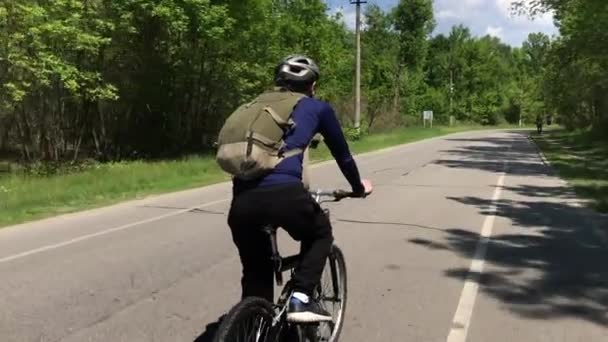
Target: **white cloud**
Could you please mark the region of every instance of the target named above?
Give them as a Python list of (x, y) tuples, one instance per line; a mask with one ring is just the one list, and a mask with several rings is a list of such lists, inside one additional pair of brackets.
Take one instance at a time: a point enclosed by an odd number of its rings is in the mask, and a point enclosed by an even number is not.
[(488, 34), (499, 38), (503, 41), (513, 46), (520, 46), (530, 32), (543, 32), (549, 35), (556, 34), (557, 30), (553, 23), (553, 13), (547, 13), (532, 20), (525, 15), (514, 15), (511, 10), (511, 0), (434, 0), (435, 17), (437, 21), (436, 33), (448, 33), (454, 25), (462, 24), (470, 28), (474, 35), (482, 36)]
[(503, 29), (502, 27), (488, 26), (486, 29), (485, 34), (502, 39), (503, 37)]
[(500, 12), (505, 16), (510, 17), (511, 15), (511, 6), (512, 0), (496, 0), (496, 5)]
[[(341, 13), (342, 17), (341, 21), (345, 23), (348, 28), (355, 31), (356, 21), (356, 8), (353, 6), (344, 7), (344, 6), (334, 8), (330, 9), (329, 14), (333, 16), (337, 13)], [(365, 21), (364, 12), (362, 8), (361, 19), (362, 28), (365, 28)]]
[(462, 0), (458, 1), (454, 0), (434, 0), (435, 19), (443, 20), (442, 19), (454, 20), (465, 23), (482, 14), (484, 8), (487, 4), (487, 0)]
[[(473, 35), (482, 36), (488, 34), (499, 37), (503, 41), (513, 46), (520, 46), (531, 32), (543, 32), (551, 36), (558, 32), (553, 22), (553, 13), (543, 14), (532, 20), (526, 16), (512, 15), (510, 5), (513, 0), (433, 0), (437, 26), (434, 33), (448, 33), (454, 25), (462, 24), (470, 28)], [(354, 30), (355, 24), (355, 6), (349, 5), (345, 0), (326, 0), (330, 8), (330, 13), (334, 13), (339, 9), (343, 15), (343, 20), (350, 29)], [(397, 5), (398, 0), (376, 0), (372, 2), (385, 10), (389, 9)], [(523, 0), (528, 2), (533, 0)]]
[(488, 0), (435, 0), (435, 8), (440, 7), (448, 7), (457, 8), (463, 10), (470, 10), (482, 6)]
[(462, 1), (464, 6), (470, 8), (472, 8), (480, 6), (484, 1), (485, 0), (466, 0)]
[[(550, 11), (542, 14), (534, 18), (530, 18), (525, 15), (518, 15), (513, 13), (511, 4), (513, 0), (496, 0), (496, 5), (500, 13), (508, 20), (513, 22), (518, 25), (531, 26), (535, 26), (550, 27), (554, 26), (553, 21), (554, 16), (554, 12)], [(531, 4), (531, 0), (524, 0), (527, 5)]]
[(439, 10), (435, 15), (436, 19), (455, 18), (460, 18), (460, 16), (455, 12), (451, 10), (446, 10)]

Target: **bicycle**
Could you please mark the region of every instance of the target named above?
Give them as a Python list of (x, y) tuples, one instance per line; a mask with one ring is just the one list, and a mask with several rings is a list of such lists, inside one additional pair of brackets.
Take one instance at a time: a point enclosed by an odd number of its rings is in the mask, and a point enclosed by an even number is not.
[[(346, 266), (343, 254), (339, 247), (334, 243), (326, 263), (321, 280), (314, 291), (313, 298), (323, 304), (324, 308), (333, 315), (333, 321), (310, 324), (291, 323), (286, 320), (286, 313), (292, 290), (289, 282), (284, 286), (276, 303), (271, 303), (264, 299), (256, 297), (245, 298), (234, 306), (223, 319), (217, 331), (214, 342), (223, 342), (337, 342), (343, 325), (347, 294), (346, 279)], [(272, 249), (272, 259), (274, 266), (275, 280), (278, 286), (283, 286), (283, 272), (291, 271), (292, 276), (299, 263), (299, 255), (283, 257), (279, 254), (276, 234), (279, 227), (267, 226), (262, 229), (269, 237)], [(348, 197), (352, 197), (352, 193), (341, 190), (327, 191), (318, 190), (311, 193), (316, 201), (321, 205), (321, 196), (332, 196), (336, 202)], [(332, 310), (325, 306), (326, 301), (335, 303), (337, 307)], [(324, 213), (329, 216), (329, 209), (323, 208)]]

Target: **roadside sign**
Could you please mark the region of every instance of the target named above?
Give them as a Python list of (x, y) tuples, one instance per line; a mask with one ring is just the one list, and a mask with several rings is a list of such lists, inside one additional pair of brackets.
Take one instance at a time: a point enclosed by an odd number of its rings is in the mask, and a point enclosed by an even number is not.
[(429, 121), (430, 125), (431, 129), (432, 128), (433, 118), (433, 111), (429, 110), (425, 111), (423, 111), (423, 126), (426, 127), (426, 122)]

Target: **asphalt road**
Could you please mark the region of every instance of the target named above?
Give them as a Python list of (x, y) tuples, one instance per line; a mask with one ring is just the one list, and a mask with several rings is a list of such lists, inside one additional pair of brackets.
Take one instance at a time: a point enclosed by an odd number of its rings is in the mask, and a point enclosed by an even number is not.
[[(608, 341), (608, 247), (606, 233), (608, 218), (588, 212), (542, 160), (535, 147), (522, 132), (479, 132), (452, 135), (357, 157), (362, 173), (375, 182), (375, 193), (367, 199), (350, 199), (331, 205), (336, 240), (347, 258), (349, 299), (342, 341), (426, 341), (469, 342), (507, 341)], [(210, 341), (215, 321), (238, 300), (240, 267), (225, 221), (230, 198), (230, 185), (218, 185), (141, 200), (0, 230), (0, 342), (55, 341), (69, 342), (100, 341)], [(346, 184), (334, 162), (317, 166), (311, 174), (317, 187), (342, 187)], [(293, 252), (296, 245), (281, 233), (281, 248), (284, 253)]]

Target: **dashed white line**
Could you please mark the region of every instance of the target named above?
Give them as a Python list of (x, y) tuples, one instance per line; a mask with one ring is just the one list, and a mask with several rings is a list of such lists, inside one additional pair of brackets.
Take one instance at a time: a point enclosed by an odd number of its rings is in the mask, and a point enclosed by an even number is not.
[[(224, 199), (216, 201), (210, 202), (198, 206), (169, 213), (143, 220), (134, 222), (94, 233), (77, 237), (63, 242), (44, 246), (27, 251), (0, 258), (0, 264), (15, 260), (40, 253), (70, 245), (97, 237), (124, 230), (144, 224), (179, 215), (198, 208), (202, 208), (229, 201), (231, 199)], [(378, 155), (382, 155), (392, 151), (421, 144), (427, 143), (431, 141), (444, 139), (450, 136), (458, 135), (465, 132), (461, 132), (433, 138), (391, 147), (358, 155), (360, 157)], [(329, 160), (311, 165), (311, 168), (317, 168), (332, 162)], [(367, 160), (359, 161), (360, 164), (367, 163), (377, 160), (372, 158), (372, 160)]]
[[(152, 222), (186, 213), (194, 209), (198, 209), (229, 201), (229, 198), (228, 198), (206, 203), (189, 208), (176, 211), (162, 215), (142, 220), (111, 228), (101, 231), (73, 238), (59, 243), (48, 245), (0, 258), (0, 264), (5, 263), (33, 255), (52, 250), (67, 246), (97, 237), (102, 236), (131, 228)], [(333, 161), (329, 160), (310, 165), (314, 169), (315, 169), (331, 163)], [(371, 152), (368, 154), (375, 154), (375, 152)]]

